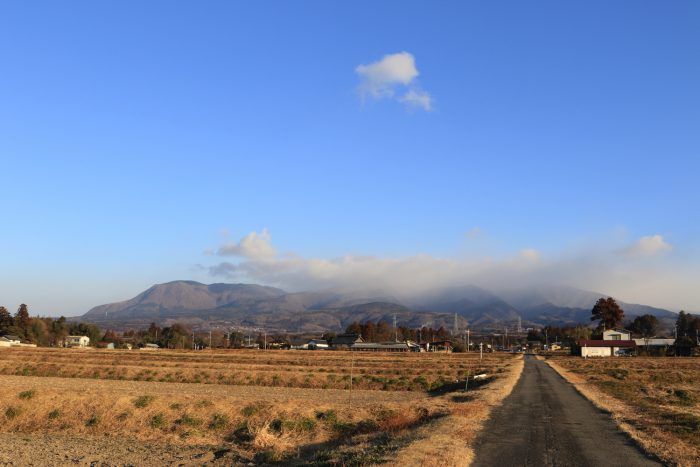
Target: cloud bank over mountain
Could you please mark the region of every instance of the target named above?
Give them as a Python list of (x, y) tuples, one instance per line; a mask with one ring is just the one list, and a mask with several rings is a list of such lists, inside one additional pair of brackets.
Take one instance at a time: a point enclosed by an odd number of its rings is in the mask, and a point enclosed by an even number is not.
[(347, 289), (382, 289), (405, 296), (418, 295), (436, 288), (472, 284), (493, 289), (511, 289), (544, 285), (562, 285), (604, 291), (626, 301), (641, 302), (681, 309), (698, 307), (697, 298), (691, 295), (694, 283), (699, 279), (696, 269), (667, 257), (673, 248), (660, 234), (646, 236), (631, 242), (625, 247), (599, 246), (561, 253), (556, 256), (528, 247), (511, 256), (494, 257), (478, 256), (445, 258), (424, 254), (418, 254), (402, 257), (387, 257), (348, 255), (331, 258), (309, 258), (292, 252), (279, 254), (273, 244), (271, 234), (265, 228), (260, 232), (251, 232), (236, 242), (227, 243), (217, 250), (217, 256), (232, 256), (231, 260), (221, 261), (206, 268), (210, 275), (228, 280), (250, 281), (280, 287), (288, 290)]

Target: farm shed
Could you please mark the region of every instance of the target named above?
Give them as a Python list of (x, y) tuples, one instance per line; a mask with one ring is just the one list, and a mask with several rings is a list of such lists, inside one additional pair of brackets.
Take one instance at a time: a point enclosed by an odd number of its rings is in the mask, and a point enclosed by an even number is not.
[(618, 356), (628, 354), (629, 350), (634, 350), (636, 346), (635, 341), (631, 340), (581, 340), (576, 347), (575, 353), (583, 357), (603, 357)]
[(407, 343), (405, 342), (377, 343), (371, 343), (359, 342), (361, 343), (356, 343), (349, 347), (351, 351), (381, 352), (409, 352), (411, 349)]
[(291, 338), (289, 341), (289, 349), (292, 350), (308, 350), (308, 346), (309, 340), (304, 338)]
[(331, 348), (336, 349), (349, 349), (353, 345), (357, 343), (364, 343), (364, 339), (358, 334), (341, 334), (331, 339)]
[(425, 349), (429, 352), (452, 352), (452, 342), (448, 340), (443, 340), (439, 341), (435, 341), (425, 344)]
[(308, 341), (307, 346), (309, 350), (315, 350), (328, 349), (329, 345), (327, 341), (323, 339), (312, 339)]

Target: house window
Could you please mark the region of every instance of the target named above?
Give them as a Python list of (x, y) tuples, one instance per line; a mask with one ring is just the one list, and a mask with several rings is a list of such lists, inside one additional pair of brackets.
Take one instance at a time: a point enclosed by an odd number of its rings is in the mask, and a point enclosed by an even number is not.
[(621, 334), (612, 334), (611, 336), (610, 334), (610, 339), (613, 340), (621, 340)]

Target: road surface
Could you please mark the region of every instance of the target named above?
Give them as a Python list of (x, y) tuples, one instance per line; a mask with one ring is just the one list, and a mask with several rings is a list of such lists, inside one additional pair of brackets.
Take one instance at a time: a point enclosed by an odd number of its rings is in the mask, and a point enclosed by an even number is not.
[(476, 467), (535, 466), (611, 466), (629, 467), (662, 465), (646, 457), (616, 426), (610, 417), (596, 408), (544, 362), (532, 356), (526, 356), (524, 371), (513, 391), (505, 400), (502, 406), (494, 411), (476, 442), (475, 460), (472, 465)]

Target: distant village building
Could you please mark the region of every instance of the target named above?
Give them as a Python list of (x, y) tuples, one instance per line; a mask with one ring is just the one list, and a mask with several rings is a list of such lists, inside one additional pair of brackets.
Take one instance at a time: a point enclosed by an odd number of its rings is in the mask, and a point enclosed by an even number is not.
[(85, 348), (89, 346), (90, 340), (88, 336), (81, 336), (76, 335), (72, 336), (67, 336), (66, 341), (66, 346), (71, 347)]
[(1, 337), (0, 338), (0, 347), (5, 347), (18, 346), (21, 344), (21, 340), (18, 336), (10, 335), (6, 335)]
[(327, 341), (323, 339), (310, 339), (307, 344), (307, 348), (310, 350), (322, 350), (329, 349), (329, 345)]
[(12, 342), (4, 336), (3, 336), (1, 337), (0, 338), (0, 347), (10, 347), (12, 346)]
[(333, 338), (330, 345), (332, 349), (341, 350), (349, 350), (351, 346), (357, 343), (364, 343), (364, 339), (358, 334), (340, 334)]
[(160, 347), (158, 344), (152, 343), (145, 343), (141, 349), (142, 350), (151, 350), (151, 351), (160, 349)]
[(576, 350), (579, 355), (585, 358), (590, 357), (605, 357), (627, 355), (634, 350), (636, 346), (636, 342), (631, 339), (631, 332), (624, 330), (604, 330), (602, 340), (580, 340)]
[(420, 352), (420, 346), (410, 341), (406, 341), (404, 342), (369, 343), (363, 342), (356, 342), (350, 346), (350, 351), (380, 352)]
[(448, 352), (446, 353), (452, 352), (452, 342), (448, 340), (442, 340), (440, 341), (435, 341), (422, 344), (426, 352)]
[(99, 342), (96, 344), (96, 348), (105, 349), (115, 349), (115, 344), (111, 342)]

